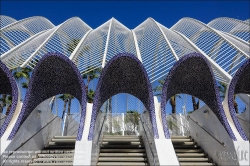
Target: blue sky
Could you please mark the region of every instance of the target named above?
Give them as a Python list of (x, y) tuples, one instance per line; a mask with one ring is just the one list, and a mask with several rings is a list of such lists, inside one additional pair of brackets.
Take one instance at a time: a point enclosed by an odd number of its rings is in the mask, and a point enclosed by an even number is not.
[(5, 0), (1, 2), (1, 14), (4, 15), (10, 16), (18, 20), (33, 16), (43, 16), (49, 19), (53, 23), (57, 25), (72, 17), (77, 16), (93, 28), (97, 27), (113, 17), (118, 20), (130, 29), (134, 28), (149, 17), (155, 18), (155, 20), (169, 28), (173, 25), (180, 19), (184, 17), (192, 17), (206, 23), (218, 17), (227, 17), (236, 18), (241, 20), (245, 20), (249, 18), (250, 8), (250, 1), (227, 1), (223, 0), (219, 1), (170, 1), (135, 1), (137, 2), (129, 1), (72, 1), (38, 1), (34, 2), (30, 1), (9, 1)]
[[(216, 18), (221, 17), (229, 17), (244, 20), (250, 18), (249, 14), (250, 12), (250, 1), (228, 1), (224, 0), (218, 1), (169, 1), (127, 1), (70, 1), (38, 1), (34, 2), (30, 1), (13, 1), (1, 0), (1, 9), (0, 11), (1, 15), (6, 15), (14, 18), (18, 20), (34, 16), (43, 16), (50, 20), (53, 24), (57, 25), (72, 17), (76, 16), (79, 17), (91, 27), (96, 28), (113, 17), (129, 28), (133, 29), (149, 17), (153, 18), (160, 23), (169, 28), (175, 24), (179, 20), (184, 17), (190, 17), (201, 21), (207, 23)], [(179, 104), (180, 109), (183, 104)], [(188, 108), (192, 108), (191, 104)], [(181, 100), (180, 103), (184, 103)]]

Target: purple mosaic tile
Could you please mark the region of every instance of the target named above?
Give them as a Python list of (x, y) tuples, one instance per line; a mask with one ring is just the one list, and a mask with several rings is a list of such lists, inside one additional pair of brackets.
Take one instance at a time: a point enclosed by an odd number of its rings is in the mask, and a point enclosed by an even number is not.
[(102, 72), (98, 82), (93, 103), (93, 108), (89, 133), (88, 140), (92, 140), (93, 138), (95, 125), (98, 111), (104, 102), (111, 97), (119, 93), (128, 93), (133, 95), (142, 101), (146, 108), (149, 111), (153, 129), (155, 139), (159, 137), (157, 128), (156, 121), (154, 106), (153, 93), (152, 89), (147, 73), (142, 64), (134, 55), (127, 53), (122, 53), (113, 57), (106, 65)]
[(162, 120), (165, 137), (169, 139), (170, 135), (167, 124), (166, 117), (166, 113), (165, 109), (166, 103), (173, 95), (182, 93), (191, 95), (196, 97), (204, 101), (207, 105), (215, 114), (226, 130), (231, 138), (236, 141), (236, 138), (228, 122), (224, 111), (222, 105), (220, 98), (218, 89), (214, 75), (209, 63), (203, 55), (198, 53), (192, 53), (187, 55), (186, 55), (179, 60), (172, 68), (168, 74), (163, 86), (161, 100), (161, 108)]
[(17, 105), (18, 99), (18, 88), (14, 77), (12, 74), (12, 73), (2, 61), (0, 59), (0, 94), (7, 94), (12, 95), (12, 103), (9, 114), (7, 116), (2, 126), (1, 125), (0, 133), (0, 137), (2, 137), (8, 126), (13, 116)]
[(250, 94), (250, 59), (248, 59), (237, 71), (230, 83), (228, 93), (228, 104), (230, 113), (236, 127), (243, 140), (247, 141), (248, 139), (239, 122), (236, 116), (236, 112), (234, 108), (234, 94), (238, 94), (241, 93), (246, 94)]
[(30, 81), (24, 101), (20, 114), (17, 120), (11, 133), (8, 138), (8, 140), (12, 140), (17, 132), (19, 128), (32, 111), (36, 108), (35, 107), (45, 100), (49, 98), (58, 94), (62, 94), (66, 93), (75, 96), (79, 101), (81, 105), (81, 119), (80, 117), (81, 122), (79, 126), (78, 133), (78, 138), (81, 138), (83, 130), (86, 111), (86, 93), (84, 83), (78, 70), (71, 60), (67, 57), (59, 53), (49, 53), (44, 55), (35, 67), (31, 77)]

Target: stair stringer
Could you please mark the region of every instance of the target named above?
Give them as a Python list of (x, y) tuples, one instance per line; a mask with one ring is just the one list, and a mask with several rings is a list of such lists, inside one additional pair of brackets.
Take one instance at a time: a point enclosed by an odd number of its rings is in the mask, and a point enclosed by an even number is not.
[[(22, 165), (27, 165), (32, 159), (36, 154), (39, 151), (44, 148), (48, 142), (52, 139), (54, 135), (60, 135), (62, 119), (52, 114), (49, 105), (48, 105), (51, 99), (47, 99), (36, 107), (23, 123), (20, 127), (14, 138), (1, 156), (1, 165), (4, 161), (6, 166), (13, 162), (13, 157), (16, 163)], [(14, 155), (10, 153), (14, 151)], [(7, 160), (8, 154), (9, 156)]]
[[(249, 157), (244, 161), (239, 161), (235, 156), (237, 153), (237, 151), (244, 151), (244, 155), (245, 154), (249, 155), (249, 141), (233, 141), (227, 132), (211, 109), (207, 106), (203, 106), (203, 107), (193, 112), (190, 116), (189, 122), (190, 128), (190, 135), (201, 147), (209, 156), (213, 161), (219, 165), (230, 165), (234, 166), (241, 165), (249, 165)], [(241, 159), (241, 156), (238, 157)]]

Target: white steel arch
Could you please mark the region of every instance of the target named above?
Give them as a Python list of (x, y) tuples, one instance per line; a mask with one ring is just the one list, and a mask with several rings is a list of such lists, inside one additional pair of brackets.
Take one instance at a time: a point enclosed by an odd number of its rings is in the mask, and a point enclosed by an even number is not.
[(111, 20), (109, 20), (95, 29), (90, 32), (89, 33), (74, 54), (74, 57), (72, 57), (72, 60), (76, 65), (81, 73), (82, 74), (86, 73), (96, 68), (98, 68), (102, 66), (103, 57), (107, 38), (109, 26)]
[[(1, 40), (6, 42), (6, 43), (3, 43), (1, 45), (1, 51), (0, 53), (2, 54), (6, 52), (10, 49), (24, 41), (30, 37), (42, 31), (50, 29), (54, 27), (54, 25), (47, 19), (43, 17), (37, 16), (28, 18), (18, 21), (12, 23), (0, 29), (1, 31), (1, 37), (0, 35)], [(6, 40), (6, 38), (14, 44), (12, 45), (6, 45), (7, 42)]]
[(149, 18), (146, 20), (138, 26), (133, 30), (135, 33), (140, 51), (142, 59), (142, 62), (148, 74), (151, 83), (152, 83), (160, 79), (163, 79), (163, 77), (162, 72), (167, 73), (176, 61), (176, 57), (173, 54), (174, 51), (169, 47), (169, 44), (164, 36), (164, 35), (161, 30), (157, 25), (153, 19)]
[[(176, 23), (171, 29), (179, 32), (183, 34), (188, 38), (198, 47), (203, 51), (210, 57), (227, 72), (232, 76), (233, 76), (236, 71), (241, 64), (249, 57), (249, 53), (245, 52), (249, 47), (246, 45), (227, 35), (204, 24), (197, 20), (189, 18), (183, 18)], [(238, 57), (235, 59), (236, 55)]]
[(0, 29), (1, 29), (6, 26), (17, 21), (17, 20), (11, 17), (3, 15), (0, 15)]
[(209, 26), (217, 30), (218, 30), (229, 33), (242, 39), (248, 42), (250, 41), (250, 24), (247, 22), (236, 19), (224, 17), (222, 17), (213, 20), (207, 24)]
[(27, 65), (33, 69), (36, 64), (43, 56), (44, 55), (49, 52), (58, 52), (64, 54), (64, 55), (69, 57), (76, 47), (85, 33), (91, 29), (90, 27), (79, 18), (78, 17), (74, 17), (72, 18), (67, 20), (63, 23), (53, 29), (53, 31), (33, 53), (25, 60), (21, 66), (21, 67), (25, 67)]

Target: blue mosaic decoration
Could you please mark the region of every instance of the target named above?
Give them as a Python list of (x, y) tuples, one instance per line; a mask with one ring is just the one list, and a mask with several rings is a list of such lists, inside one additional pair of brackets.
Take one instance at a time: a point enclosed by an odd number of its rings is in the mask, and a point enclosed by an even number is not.
[(59, 53), (49, 53), (44, 55), (35, 67), (31, 77), (30, 81), (24, 101), (20, 114), (11, 133), (8, 138), (8, 140), (12, 140), (17, 132), (19, 128), (32, 111), (36, 108), (35, 107), (45, 100), (49, 98), (58, 94), (70, 94), (76, 97), (79, 101), (81, 105), (81, 119), (80, 117), (81, 122), (79, 126), (78, 133), (78, 137), (81, 137), (83, 130), (86, 111), (86, 92), (85, 88), (84, 83), (78, 70), (71, 60), (67, 57)]
[(126, 53), (122, 53), (115, 56), (108, 62), (103, 70), (99, 79), (93, 103), (93, 108), (90, 127), (88, 138), (89, 141), (93, 139), (95, 125), (98, 111), (104, 102), (114, 95), (121, 93), (127, 93), (131, 94), (140, 99), (146, 108), (149, 112), (152, 124), (155, 139), (159, 137), (157, 128), (156, 121), (154, 106), (153, 93), (151, 85), (148, 78), (147, 73), (142, 64), (137, 57), (132, 54)]
[(2, 61), (0, 59), (0, 94), (7, 94), (12, 95), (12, 103), (9, 114), (7, 116), (2, 126), (1, 125), (0, 133), (0, 137), (2, 137), (8, 126), (13, 116), (16, 109), (17, 104), (18, 100), (18, 88), (14, 77), (12, 74), (12, 73)]
[(162, 120), (165, 137), (168, 139), (170, 138), (170, 134), (168, 128), (166, 118), (166, 114), (165, 109), (166, 103), (173, 95), (182, 93), (189, 94), (198, 98), (205, 102), (209, 108), (213, 111), (228, 133), (233, 140), (237, 140), (228, 122), (224, 111), (222, 105), (216, 81), (211, 68), (208, 62), (205, 57), (201, 54), (197, 53), (192, 53), (187, 55), (186, 55), (179, 60), (172, 68), (168, 74), (163, 86), (161, 100), (161, 110)]
[(237, 94), (241, 93), (246, 94), (250, 94), (250, 59), (248, 59), (237, 71), (233, 78), (232, 78), (231, 82), (229, 86), (228, 95), (228, 104), (230, 113), (236, 127), (243, 140), (247, 141), (248, 139), (241, 126), (236, 116), (236, 112), (234, 108), (234, 95)]

